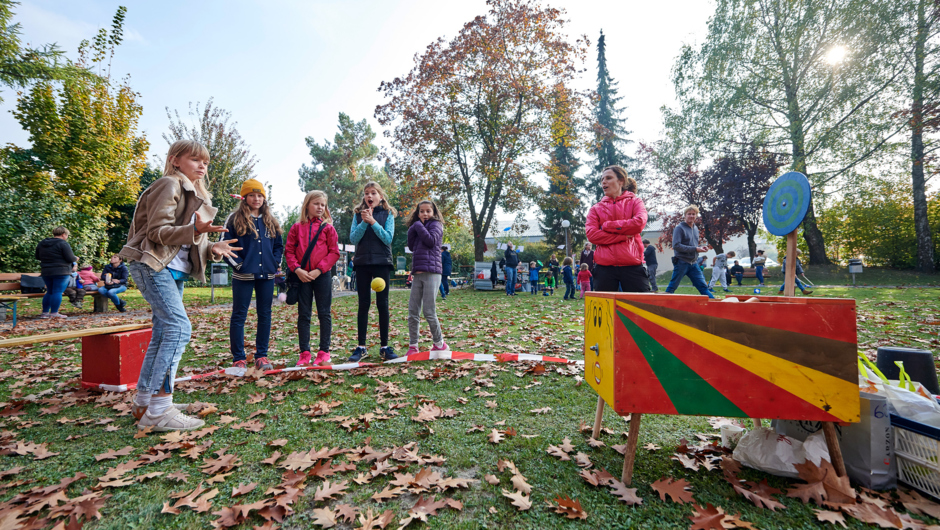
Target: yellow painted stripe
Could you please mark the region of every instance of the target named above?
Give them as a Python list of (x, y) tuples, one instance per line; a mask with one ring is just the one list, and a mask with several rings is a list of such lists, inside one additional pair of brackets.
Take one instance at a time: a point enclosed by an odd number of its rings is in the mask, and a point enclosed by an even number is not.
[(830, 408), (825, 411), (844, 421), (855, 422), (859, 421), (860, 408), (857, 385), (813, 369), (760, 351), (674, 321), (618, 301), (618, 306), (703, 347), (715, 354), (745, 369), (773, 384), (824, 410), (827, 403)]

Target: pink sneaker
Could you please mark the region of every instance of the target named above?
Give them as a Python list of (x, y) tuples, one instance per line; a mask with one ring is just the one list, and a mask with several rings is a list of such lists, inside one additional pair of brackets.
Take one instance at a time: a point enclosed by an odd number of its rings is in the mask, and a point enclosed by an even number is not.
[(244, 360), (240, 360), (242, 361), (237, 361), (233, 362), (233, 367), (238, 368), (246, 368), (246, 361)]
[(436, 345), (432, 346), (431, 350), (429, 350), (433, 352), (438, 351), (450, 351), (450, 349), (446, 342), (443, 342), (441, 347), (436, 346)]
[(298, 362), (297, 361), (296, 366), (303, 366), (307, 365), (311, 363), (311, 354), (309, 351), (305, 351), (300, 354)]
[(330, 353), (320, 350), (317, 355), (313, 363), (314, 365), (321, 366), (327, 366), (331, 365), (331, 357)]
[(408, 356), (419, 353), (419, 350), (417, 346), (409, 346), (409, 347), (406, 353), (406, 356)]

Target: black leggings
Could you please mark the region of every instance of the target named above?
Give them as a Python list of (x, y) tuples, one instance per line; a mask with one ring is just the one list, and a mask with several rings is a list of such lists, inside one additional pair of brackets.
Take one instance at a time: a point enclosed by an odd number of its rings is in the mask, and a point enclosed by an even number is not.
[(646, 270), (643, 265), (627, 266), (612, 266), (596, 265), (594, 269), (594, 275), (591, 279), (595, 281), (595, 286), (593, 290), (604, 292), (650, 292), (649, 279)]
[(332, 290), (332, 277), (329, 273), (319, 275), (314, 281), (301, 283), (298, 301), (298, 332), (300, 352), (310, 351), (312, 305), (315, 301), (319, 325), (319, 350), (329, 352), (331, 344), (332, 321), (331, 314)]
[(368, 316), (371, 303), (371, 284), (374, 278), (382, 278), (385, 283), (385, 289), (376, 293), (376, 304), (379, 315), (381, 346), (387, 346), (389, 334), (389, 310), (388, 299), (391, 267), (387, 265), (356, 265), (357, 279), (357, 290), (359, 302), (357, 319), (358, 327), (358, 345), (367, 346), (366, 342), (368, 331)]

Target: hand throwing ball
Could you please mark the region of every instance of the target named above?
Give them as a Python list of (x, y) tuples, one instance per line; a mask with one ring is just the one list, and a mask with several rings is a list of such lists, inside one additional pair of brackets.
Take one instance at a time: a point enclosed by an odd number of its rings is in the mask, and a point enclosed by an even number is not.
[(384, 290), (386, 286), (385, 281), (381, 278), (374, 278), (371, 283), (371, 289), (376, 292), (380, 292)]

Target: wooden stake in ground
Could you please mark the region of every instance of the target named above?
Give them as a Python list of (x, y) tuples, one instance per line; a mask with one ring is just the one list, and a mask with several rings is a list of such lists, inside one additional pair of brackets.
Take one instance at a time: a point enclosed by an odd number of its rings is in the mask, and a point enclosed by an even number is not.
[(831, 462), (838, 476), (843, 477), (847, 474), (840, 446), (834, 424), (831, 422), (822, 422), (822, 427), (829, 452)]
[(592, 433), (592, 437), (595, 439), (599, 439), (600, 432), (602, 425), (602, 421), (605, 405), (603, 398), (599, 395), (597, 403), (595, 420)]
[(785, 296), (794, 296), (795, 292), (797, 248), (797, 230), (794, 230), (787, 235), (787, 242), (786, 261), (785, 272), (784, 293)]
[(44, 342), (48, 342), (73, 339), (88, 336), (119, 333), (153, 327), (151, 323), (147, 323), (120, 325), (98, 328), (79, 329), (70, 331), (28, 336), (0, 340), (0, 347), (9, 347)]
[(632, 413), (631, 415), (627, 446), (625, 450), (624, 459), (624, 463), (621, 482), (628, 486), (631, 484), (634, 464), (638, 441), (639, 432), (642, 414), (636, 413)]

